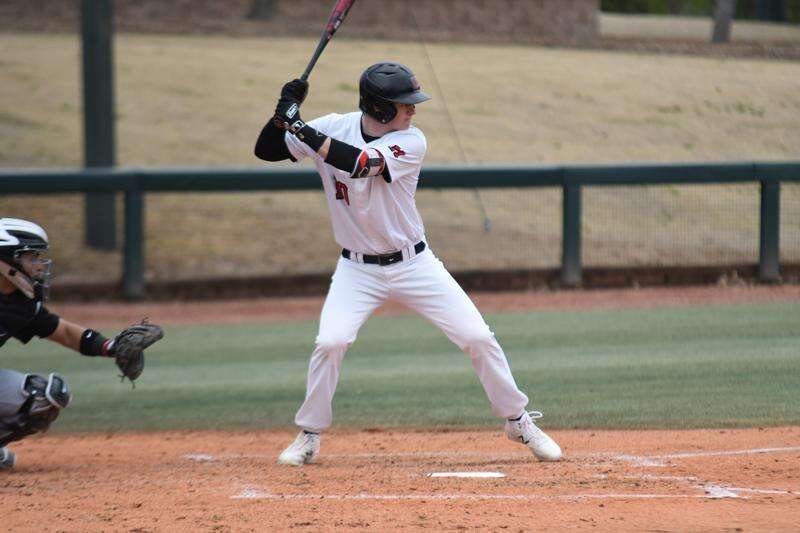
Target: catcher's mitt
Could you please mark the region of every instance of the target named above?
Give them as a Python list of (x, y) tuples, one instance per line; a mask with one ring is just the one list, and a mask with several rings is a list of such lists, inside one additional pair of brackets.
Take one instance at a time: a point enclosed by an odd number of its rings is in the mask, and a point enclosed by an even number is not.
[(109, 351), (115, 358), (116, 363), (122, 373), (120, 377), (124, 381), (126, 377), (133, 383), (141, 374), (144, 368), (144, 350), (164, 336), (163, 330), (160, 326), (150, 323), (144, 318), (141, 323), (130, 326), (117, 335)]

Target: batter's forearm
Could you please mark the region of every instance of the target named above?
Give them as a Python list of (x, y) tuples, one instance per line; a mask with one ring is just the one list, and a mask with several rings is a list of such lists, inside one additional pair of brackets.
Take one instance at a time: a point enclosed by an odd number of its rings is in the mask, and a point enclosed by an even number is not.
[(295, 123), (300, 127), (290, 131), (300, 140), (309, 146), (328, 164), (349, 174), (354, 178), (362, 178), (380, 175), (385, 169), (385, 162), (382, 155), (377, 150), (370, 148), (364, 150), (325, 135), (305, 123), (299, 124)]
[(329, 139), (328, 148), (323, 156), (322, 152), (320, 155), (324, 158), (325, 162), (339, 169), (347, 172), (352, 175), (355, 174), (357, 162), (362, 150), (343, 142), (333, 139)]
[(279, 101), (274, 119), (283, 124), (286, 130), (292, 134), (300, 141), (308, 146), (328, 164), (347, 173), (353, 178), (364, 178), (382, 174), (385, 168), (385, 162), (381, 153), (371, 148), (361, 149), (328, 136), (305, 123), (300, 116), (299, 103), (293, 99), (283, 97)]

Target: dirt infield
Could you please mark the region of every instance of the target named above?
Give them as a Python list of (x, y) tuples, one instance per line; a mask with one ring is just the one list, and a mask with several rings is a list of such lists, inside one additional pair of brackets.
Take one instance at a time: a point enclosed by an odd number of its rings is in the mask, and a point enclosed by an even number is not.
[[(0, 493), (4, 505), (3, 528), (14, 531), (144, 531), (488, 530), (496, 531), (569, 530), (706, 531), (796, 530), (800, 500), (800, 428), (696, 431), (554, 431), (565, 450), (565, 460), (559, 463), (539, 463), (520, 445), (507, 441), (500, 431), (334, 431), (325, 435), (319, 463), (299, 468), (277, 466), (276, 455), (294, 436), (288, 431), (225, 433), (204, 432), (36, 437), (14, 446), (20, 458), (17, 469), (0, 473)], [(505, 477), (483, 478), (430, 477), (433, 473), (488, 472)]]
[[(643, 431), (552, 431), (566, 453), (564, 462), (537, 463), (525, 448), (510, 441), (498, 430), (335, 430), (325, 434), (318, 463), (301, 468), (281, 467), (274, 460), (294, 436), (294, 431), (185, 432), (57, 435), (36, 436), (10, 446), (18, 455), (18, 464), (12, 471), (0, 471), (0, 496), (5, 507), (0, 528), (15, 531), (260, 531), (435, 530), (527, 531), (556, 530), (650, 531), (796, 531), (800, 507), (800, 427), (723, 430)], [(674, 288), (485, 294), (472, 295), (483, 312), (543, 309), (601, 309), (800, 300), (800, 286)], [(155, 322), (186, 324), (307, 319), (318, 315), (322, 302), (318, 297), (243, 301), (140, 304), (58, 304), (53, 309), (78, 322), (109, 327), (148, 315)], [(478, 472), (496, 477), (433, 477)], [(388, 307), (382, 313), (403, 313), (398, 307)]]
[[(558, 309), (600, 309), (647, 308), (671, 306), (800, 300), (800, 285), (765, 285), (759, 286), (668, 287), (658, 288), (549, 291), (477, 292), (470, 295), (482, 313)], [(123, 324), (147, 316), (154, 322), (174, 325), (189, 324), (231, 323), (314, 319), (320, 315), (323, 299), (318, 297), (298, 297), (294, 298), (269, 298), (206, 302), (135, 303), (131, 304), (109, 303), (88, 304), (82, 303), (57, 303), (51, 306), (54, 311), (75, 321), (99, 327)], [(402, 314), (408, 312), (403, 307), (390, 304), (378, 310), (377, 315)]]

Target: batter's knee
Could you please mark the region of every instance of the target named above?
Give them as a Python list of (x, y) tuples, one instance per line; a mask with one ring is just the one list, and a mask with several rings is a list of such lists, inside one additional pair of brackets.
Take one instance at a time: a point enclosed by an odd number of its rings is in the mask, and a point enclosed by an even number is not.
[(463, 338), (463, 344), (460, 348), (473, 357), (477, 357), (486, 352), (488, 348), (494, 347), (497, 343), (497, 342), (493, 333), (487, 326), (486, 328), (473, 331)]
[(347, 336), (335, 333), (328, 334), (319, 334), (316, 340), (316, 350), (327, 357), (335, 357), (339, 358), (343, 357), (348, 348), (353, 341)]

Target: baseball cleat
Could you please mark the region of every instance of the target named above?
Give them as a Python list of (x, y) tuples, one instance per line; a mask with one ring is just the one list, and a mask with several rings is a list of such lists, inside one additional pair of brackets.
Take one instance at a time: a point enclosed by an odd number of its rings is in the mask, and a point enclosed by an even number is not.
[(279, 464), (295, 466), (300, 466), (311, 463), (315, 460), (320, 448), (320, 434), (301, 431), (292, 444), (281, 453), (277, 461)]
[(559, 461), (562, 457), (562, 452), (558, 444), (550, 437), (534, 424), (533, 419), (537, 419), (542, 417), (542, 413), (535, 411), (529, 412), (524, 412), (518, 419), (506, 421), (505, 430), (507, 437), (514, 442), (519, 442), (528, 446), (536, 458), (541, 461)]
[(16, 455), (9, 450), (3, 447), (4, 448), (0, 448), (0, 470), (10, 469), (14, 466), (16, 459)]

